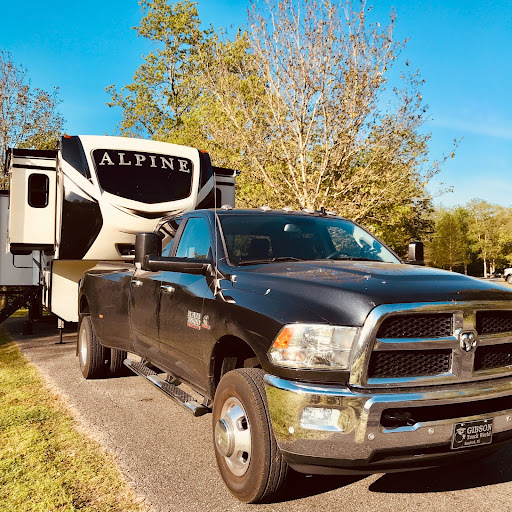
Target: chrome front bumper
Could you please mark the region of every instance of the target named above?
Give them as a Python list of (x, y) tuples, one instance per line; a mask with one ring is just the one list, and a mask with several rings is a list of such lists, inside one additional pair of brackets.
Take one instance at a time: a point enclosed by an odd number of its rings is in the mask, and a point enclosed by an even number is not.
[[(507, 403), (508, 409), (454, 418), (450, 417), (416, 423), (411, 426), (388, 428), (381, 425), (382, 412), (387, 409), (454, 405), (479, 401), (477, 405), (482, 406), (482, 401), (512, 396), (512, 379), (506, 379), (401, 392), (397, 390), (392, 391), (362, 392), (339, 386), (319, 385), (289, 381), (267, 374), (265, 380), (267, 397), (274, 433), (281, 450), (292, 467), (300, 471), (315, 473), (375, 472), (412, 467), (430, 467), (442, 463), (444, 458), (473, 456), (483, 451), (494, 449), (499, 444), (512, 438), (512, 401)], [(451, 450), (451, 442), (455, 422), (493, 418), (493, 441), (491, 445)], [(339, 410), (335, 424), (321, 426), (304, 423), (302, 416), (305, 407)], [(335, 471), (327, 468), (343, 468), (348, 471)]]

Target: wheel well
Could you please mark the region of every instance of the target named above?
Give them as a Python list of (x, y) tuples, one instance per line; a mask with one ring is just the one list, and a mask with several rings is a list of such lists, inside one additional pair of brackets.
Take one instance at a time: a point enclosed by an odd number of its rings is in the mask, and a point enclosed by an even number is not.
[(212, 397), (223, 375), (232, 370), (239, 368), (261, 368), (261, 363), (252, 348), (243, 340), (234, 336), (225, 336), (219, 340), (215, 346), (212, 356), (211, 363), (213, 372), (212, 387)]

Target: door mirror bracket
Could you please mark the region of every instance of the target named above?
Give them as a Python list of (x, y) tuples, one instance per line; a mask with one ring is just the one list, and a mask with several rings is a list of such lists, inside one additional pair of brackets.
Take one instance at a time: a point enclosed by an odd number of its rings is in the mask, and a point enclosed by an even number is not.
[(188, 258), (164, 257), (157, 255), (146, 255), (141, 269), (153, 271), (167, 271), (185, 273), (200, 275), (210, 275), (212, 272), (212, 265), (209, 260)]
[(135, 260), (134, 260), (136, 267), (145, 270), (151, 270), (145, 266), (145, 261), (149, 255), (161, 256), (162, 246), (162, 239), (160, 235), (156, 233), (139, 233), (136, 235), (135, 250)]

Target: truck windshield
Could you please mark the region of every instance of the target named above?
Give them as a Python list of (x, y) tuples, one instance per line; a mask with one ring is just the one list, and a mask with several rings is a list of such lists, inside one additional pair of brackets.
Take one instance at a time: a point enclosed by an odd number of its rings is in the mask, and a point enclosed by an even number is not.
[(244, 265), (277, 261), (310, 260), (361, 260), (400, 263), (399, 259), (370, 234), (359, 226), (348, 220), (329, 217), (317, 217), (288, 214), (278, 215), (268, 213), (230, 214), (219, 216), (230, 260), (234, 265)]
[(191, 160), (182, 157), (124, 150), (97, 149), (92, 152), (100, 187), (105, 191), (114, 195), (148, 204), (162, 203), (188, 198), (191, 192), (193, 165)]

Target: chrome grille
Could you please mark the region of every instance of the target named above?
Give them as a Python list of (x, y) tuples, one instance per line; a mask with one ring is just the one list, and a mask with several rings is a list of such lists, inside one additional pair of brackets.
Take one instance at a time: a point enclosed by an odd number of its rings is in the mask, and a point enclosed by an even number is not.
[(476, 349), (474, 367), (475, 371), (485, 370), (499, 368), (512, 365), (512, 344), (508, 343), (507, 344), (483, 346)]
[(439, 314), (412, 314), (391, 316), (384, 320), (379, 329), (377, 335), (378, 338), (433, 338), (451, 336), (453, 329), (453, 315), (449, 313), (443, 313)]
[(479, 311), (476, 316), (476, 329), (479, 334), (494, 334), (499, 333), (512, 332), (512, 311)]
[[(511, 300), (402, 304), (386, 304), (375, 307), (369, 315), (362, 329), (352, 356), (351, 386), (372, 388), (407, 387), (469, 382), (512, 375), (512, 293)], [(476, 345), (468, 344), (468, 340), (476, 339)]]
[(449, 372), (451, 360), (451, 350), (430, 350), (428, 351), (393, 351), (373, 352), (370, 362), (368, 374), (370, 378), (397, 378), (436, 375)]

